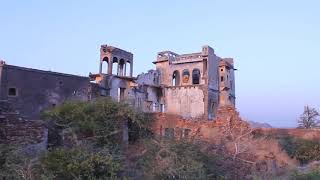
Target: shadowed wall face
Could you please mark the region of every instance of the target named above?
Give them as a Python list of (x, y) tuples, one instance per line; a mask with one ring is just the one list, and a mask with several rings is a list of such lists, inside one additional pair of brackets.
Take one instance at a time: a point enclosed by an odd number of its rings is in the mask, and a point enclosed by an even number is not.
[(14, 108), (18, 110), (21, 115), (31, 119), (35, 119), (39, 118), (41, 112), (46, 109), (51, 108), (62, 103), (67, 100), (88, 100), (90, 91), (90, 83), (89, 78), (79, 76), (57, 73), (26, 68), (2, 64), (0, 68), (1, 70), (1, 82), (0, 89), (1, 100), (6, 100), (10, 102)]

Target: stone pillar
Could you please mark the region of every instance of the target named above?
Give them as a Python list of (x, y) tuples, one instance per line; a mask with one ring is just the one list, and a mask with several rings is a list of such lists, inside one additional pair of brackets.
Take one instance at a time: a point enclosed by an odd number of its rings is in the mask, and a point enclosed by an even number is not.
[(112, 57), (113, 59), (112, 55), (110, 58), (109, 56), (108, 69), (108, 74), (111, 75), (112, 75), (112, 71), (113, 67), (112, 69), (113, 65), (113, 61)]
[(123, 69), (124, 71), (124, 64), (119, 64), (119, 76), (123, 76), (124, 74)]
[(99, 72), (100, 75), (102, 72), (102, 67), (103, 61), (100, 61)]
[(130, 77), (134, 76), (133, 75), (133, 65), (131, 61), (130, 63)]
[(127, 62), (125, 60), (124, 67), (124, 71), (123, 75), (126, 76), (126, 66)]
[(119, 76), (120, 74), (119, 75), (120, 70), (120, 66), (118, 61), (117, 75)]

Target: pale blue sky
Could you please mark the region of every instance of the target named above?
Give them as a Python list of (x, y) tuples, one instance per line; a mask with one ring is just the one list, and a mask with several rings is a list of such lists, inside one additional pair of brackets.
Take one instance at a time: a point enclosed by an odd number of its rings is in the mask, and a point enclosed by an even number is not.
[(209, 45), (215, 49), (216, 54), (222, 57), (233, 57), (237, 68), (236, 83), (237, 107), (243, 117), (250, 120), (261, 122), (267, 122), (276, 127), (294, 127), (298, 118), (306, 104), (320, 108), (320, 60), (319, 56), (320, 50), (320, 1), (314, 0), (268, 0), (262, 1), (250, 0), (196, 0), (129, 1), (117, 0), (111, 1), (103, 0), (99, 1), (61, 0), (50, 1), (20, 0), (0, 0), (0, 58), (5, 60), (9, 64), (82, 75), (87, 76), (89, 72), (98, 72), (99, 50), (100, 44), (110, 44), (134, 53), (134, 75), (155, 68), (151, 62), (155, 60), (156, 52), (164, 50), (171, 50), (177, 53), (185, 53), (201, 51), (201, 45)]

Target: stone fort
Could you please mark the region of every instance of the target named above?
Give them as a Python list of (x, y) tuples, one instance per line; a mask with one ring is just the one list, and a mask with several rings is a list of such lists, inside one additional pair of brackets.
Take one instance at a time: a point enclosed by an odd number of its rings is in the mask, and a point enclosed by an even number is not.
[(235, 86), (234, 63), (232, 58), (224, 58), (218, 57), (210, 46), (203, 46), (200, 52), (185, 54), (180, 54), (170, 51), (159, 52), (153, 62), (156, 68), (145, 73), (140, 74), (136, 77), (133, 76), (133, 54), (122, 49), (107, 45), (101, 45), (100, 51), (99, 70), (97, 73), (91, 73), (86, 77), (55, 72), (34, 69), (9, 65), (2, 60), (0, 66), (0, 97), (1, 103), (10, 103), (17, 112), (23, 117), (29, 119), (39, 119), (40, 113), (44, 110), (52, 108), (68, 100), (72, 100), (89, 101), (102, 96), (109, 96), (116, 101), (124, 101), (133, 106), (146, 112), (157, 112), (178, 115), (186, 119), (198, 119), (213, 120), (216, 116), (218, 107), (223, 106), (235, 106)]

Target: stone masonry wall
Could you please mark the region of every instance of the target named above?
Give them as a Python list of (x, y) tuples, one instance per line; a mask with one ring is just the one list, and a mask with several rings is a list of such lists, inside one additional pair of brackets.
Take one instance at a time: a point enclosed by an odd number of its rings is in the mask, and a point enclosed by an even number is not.
[(235, 108), (231, 106), (224, 106), (218, 108), (217, 116), (215, 120), (211, 121), (207, 121), (206, 119), (201, 119), (197, 120), (193, 119), (186, 119), (178, 115), (171, 114), (157, 113), (155, 117), (156, 117), (156, 121), (153, 125), (153, 132), (158, 135), (163, 136), (173, 136), (177, 138), (197, 138), (211, 142), (220, 140), (217, 137), (221, 132), (225, 126), (225, 124), (230, 122), (235, 124), (239, 123), (243, 123), (249, 125), (249, 124), (245, 122), (240, 118), (239, 114)]
[(201, 85), (193, 85), (189, 86), (185, 86), (169, 87), (165, 88), (165, 92), (166, 110), (167, 113), (176, 114), (180, 114), (182, 117), (201, 118), (205, 115), (205, 99), (204, 101), (205, 95), (204, 90), (203, 90)]
[(20, 114), (10, 107), (9, 103), (5, 101), (1, 101), (0, 104), (0, 144), (6, 144), (23, 146), (26, 145), (30, 146), (33, 145), (37, 151), (38, 150), (45, 149), (46, 147), (47, 133), (46, 129), (41, 121), (37, 120), (27, 120), (20, 116)]
[[(21, 115), (29, 119), (38, 119), (42, 111), (60, 104), (67, 100), (88, 100), (90, 88), (90, 81), (88, 77), (84, 77), (59, 73), (52, 72), (14, 66), (3, 64), (0, 67), (1, 71), (0, 78), (1, 78), (0, 85), (0, 100), (8, 100)], [(11, 89), (14, 88), (16, 92), (13, 96), (9, 94), (9, 89)]]

